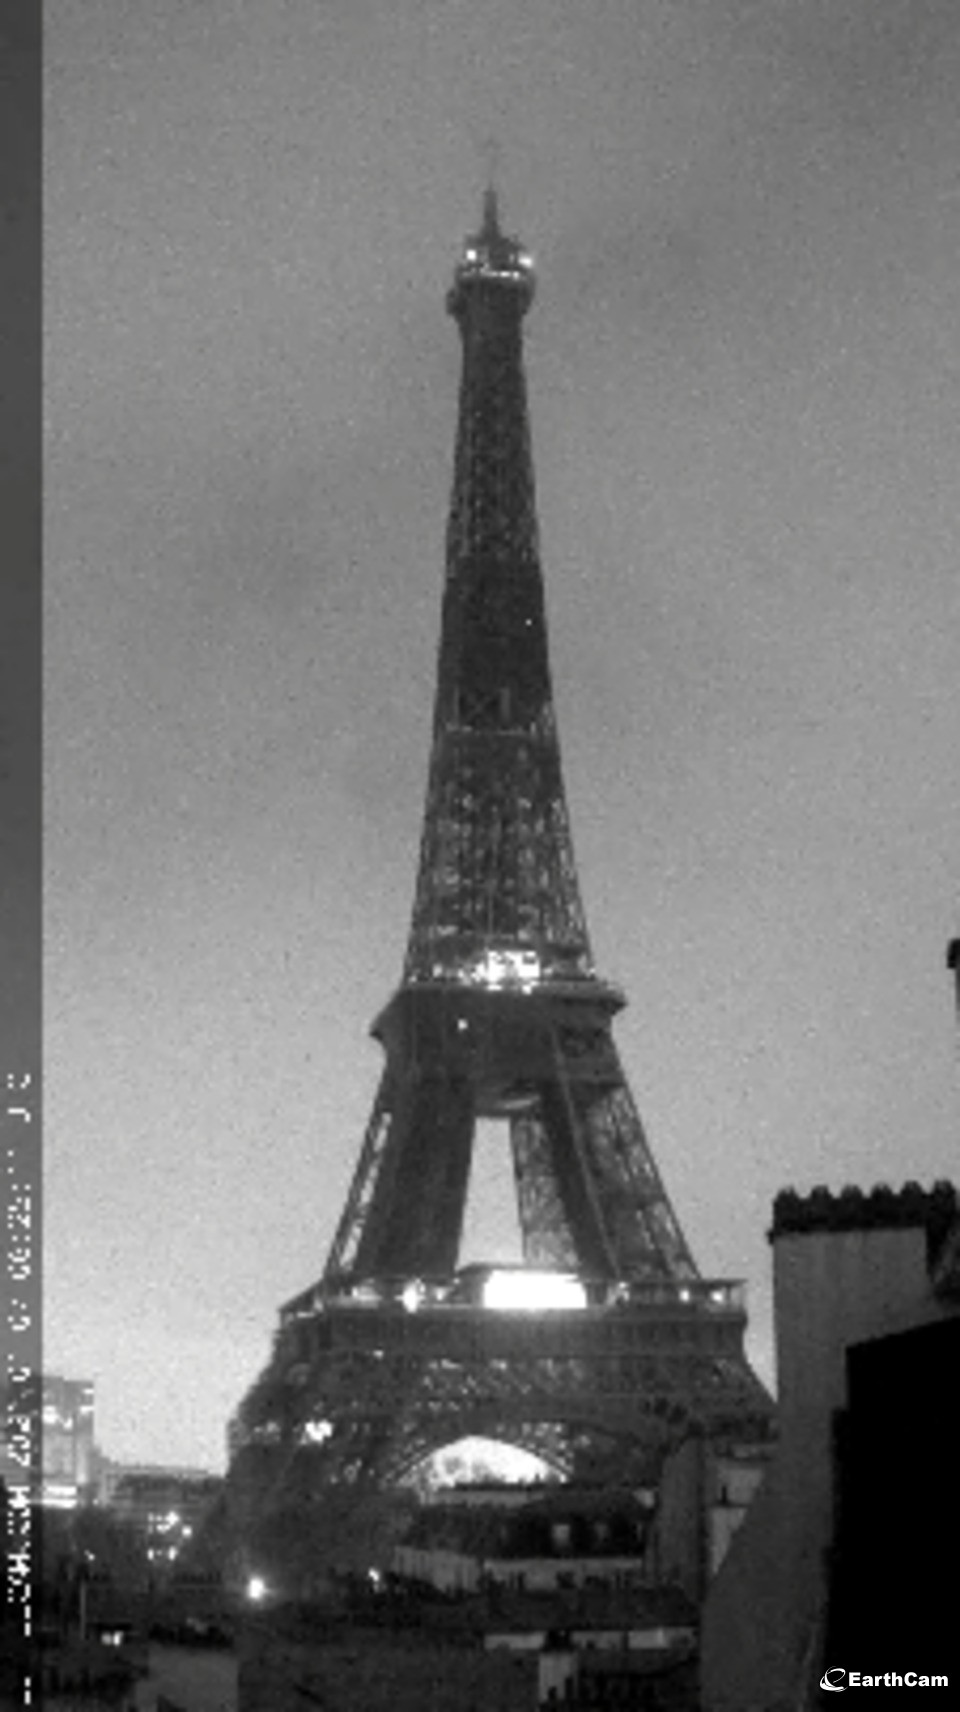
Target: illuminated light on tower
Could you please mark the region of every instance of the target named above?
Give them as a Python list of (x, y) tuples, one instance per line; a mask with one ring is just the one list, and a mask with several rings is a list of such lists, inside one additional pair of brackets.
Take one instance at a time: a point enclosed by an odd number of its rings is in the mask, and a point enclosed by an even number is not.
[(561, 1309), (581, 1309), (587, 1305), (587, 1291), (582, 1281), (572, 1276), (533, 1270), (509, 1269), (494, 1269), (482, 1286), (482, 1300), (485, 1307), (491, 1309), (537, 1312)]

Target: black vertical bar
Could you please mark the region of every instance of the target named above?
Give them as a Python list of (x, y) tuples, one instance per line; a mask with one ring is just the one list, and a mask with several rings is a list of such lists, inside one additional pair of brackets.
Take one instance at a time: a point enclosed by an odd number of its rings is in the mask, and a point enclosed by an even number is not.
[(9, 1704), (36, 1705), (40, 1688), (31, 1661), (39, 1617), (39, 1496), (41, 1477), (41, 1205), (40, 1112), (41, 738), (40, 549), (41, 545), (40, 260), (40, 7), (37, 0), (4, 0), (0, 5), (0, 960), (0, 1172), (3, 1182), (0, 1386), (4, 1416), (0, 1436), (2, 1551), (5, 1585), (0, 1617), (0, 1652), (7, 1673), (0, 1692), (13, 1694)]

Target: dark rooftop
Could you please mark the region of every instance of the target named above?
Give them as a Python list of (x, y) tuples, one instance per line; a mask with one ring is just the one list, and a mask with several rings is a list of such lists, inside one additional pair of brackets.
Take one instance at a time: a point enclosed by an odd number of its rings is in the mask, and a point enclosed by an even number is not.
[(775, 1197), (770, 1241), (784, 1235), (824, 1231), (839, 1232), (923, 1227), (927, 1232), (928, 1262), (933, 1268), (951, 1231), (958, 1222), (957, 1190), (949, 1181), (939, 1180), (927, 1192), (916, 1182), (908, 1182), (899, 1191), (880, 1184), (868, 1192), (858, 1187), (847, 1186), (837, 1195), (821, 1184), (804, 1197), (791, 1188), (781, 1192)]

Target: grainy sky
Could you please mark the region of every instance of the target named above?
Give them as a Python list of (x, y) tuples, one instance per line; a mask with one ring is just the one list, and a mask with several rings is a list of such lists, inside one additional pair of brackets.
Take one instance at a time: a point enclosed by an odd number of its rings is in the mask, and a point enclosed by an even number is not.
[[(754, 1358), (772, 1374), (768, 1218), (778, 1188), (958, 1176), (959, 1057), (943, 947), (960, 923), (960, 265), (960, 8), (951, 0), (448, 0), (53, 0), (47, 9), (47, 1367), (97, 1381), (100, 1441), (117, 1457), (222, 1465), (224, 1420), (266, 1357), (277, 1305), (319, 1275), (373, 1098), (381, 1061), (366, 1027), (397, 981), (409, 917), (425, 781), (460, 349), (442, 300), (463, 234), (476, 226), (487, 138), (497, 136), (503, 220), (535, 250), (540, 292), (527, 324), (528, 371), (554, 675), (576, 848), (599, 968), (629, 992), (617, 1039), (660, 1166), (704, 1273), (749, 1280)], [(491, 1254), (507, 1240), (489, 1187), (473, 1236)]]

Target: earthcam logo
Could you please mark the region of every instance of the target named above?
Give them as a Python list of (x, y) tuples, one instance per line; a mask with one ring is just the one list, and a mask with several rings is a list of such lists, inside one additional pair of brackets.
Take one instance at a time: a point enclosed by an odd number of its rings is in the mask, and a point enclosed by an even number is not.
[(832, 1692), (842, 1692), (848, 1688), (886, 1686), (901, 1687), (948, 1687), (947, 1675), (931, 1675), (909, 1671), (902, 1673), (888, 1671), (881, 1674), (877, 1674), (849, 1671), (841, 1667), (831, 1667), (825, 1671), (820, 1680), (821, 1689)]

